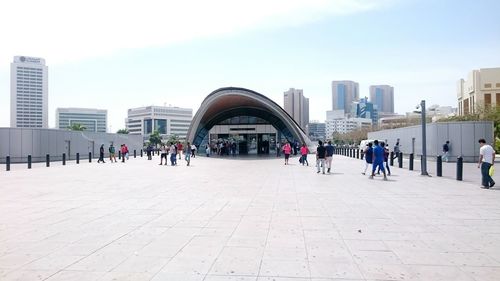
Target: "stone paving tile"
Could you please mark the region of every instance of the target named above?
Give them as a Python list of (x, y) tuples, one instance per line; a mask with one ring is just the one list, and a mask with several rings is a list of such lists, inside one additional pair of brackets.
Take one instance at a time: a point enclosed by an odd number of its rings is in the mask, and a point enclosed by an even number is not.
[(481, 190), (475, 182), (458, 182), (450, 179), (421, 177), (415, 172), (394, 168), (391, 181), (371, 180), (359, 174), (362, 161), (334, 156), (334, 174), (316, 175), (314, 168), (296, 165), (282, 166), (282, 160), (273, 158), (236, 160), (196, 157), (190, 166), (159, 166), (154, 162), (139, 158), (121, 165), (95, 164), (57, 166), (27, 170), (17, 168), (8, 173), (0, 171), (0, 280), (106, 280), (258, 281), (266, 280), (282, 281), (401, 280), (434, 281), (444, 280), (487, 281), (498, 280), (500, 272), (500, 193), (496, 190)]

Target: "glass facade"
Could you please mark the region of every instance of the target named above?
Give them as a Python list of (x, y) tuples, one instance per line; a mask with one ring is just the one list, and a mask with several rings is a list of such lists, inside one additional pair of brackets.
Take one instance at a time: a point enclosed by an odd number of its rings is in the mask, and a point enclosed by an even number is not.
[(344, 109), (345, 107), (345, 103), (346, 85), (342, 84), (338, 84), (337, 87), (337, 92), (338, 94), (337, 99), (338, 97), (337, 104), (338, 108)]
[(152, 132), (152, 120), (150, 119), (145, 119), (144, 122), (144, 127), (143, 125), (144, 130), (144, 134), (151, 134)]
[(155, 119), (154, 122), (154, 129), (158, 131), (159, 131), (160, 134), (166, 134), (167, 132), (167, 120), (165, 119)]

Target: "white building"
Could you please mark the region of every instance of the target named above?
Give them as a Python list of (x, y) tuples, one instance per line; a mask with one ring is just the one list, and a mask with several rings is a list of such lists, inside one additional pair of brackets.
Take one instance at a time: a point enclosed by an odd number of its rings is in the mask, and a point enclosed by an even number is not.
[(129, 134), (142, 134), (147, 139), (151, 133), (158, 130), (161, 135), (165, 137), (175, 135), (182, 139), (185, 139), (191, 122), (193, 117), (193, 110), (188, 108), (171, 107), (161, 106), (149, 106), (144, 107), (128, 109), (128, 117), (125, 121)]
[(85, 127), (85, 131), (100, 132), (107, 132), (107, 110), (100, 109), (80, 108), (56, 108), (56, 127), (59, 129), (66, 129), (71, 126), (75, 124), (79, 124)]
[(297, 123), (305, 133), (307, 125), (309, 122), (309, 99), (304, 97), (302, 89), (298, 89), (290, 88), (288, 91), (284, 92), (284, 109)]
[(489, 108), (493, 106), (500, 106), (500, 68), (483, 68), (478, 70), (474, 70), (469, 73), (467, 80), (461, 79), (458, 82), (457, 88), (458, 108), (458, 114), (461, 115), (474, 114), (480, 108)]
[(343, 117), (345, 118), (326, 120), (326, 126), (325, 130), (327, 139), (331, 138), (332, 134), (337, 133), (343, 134), (351, 132), (356, 130), (365, 128), (368, 129), (372, 127), (372, 120), (367, 118), (353, 118)]
[(387, 85), (373, 85), (369, 87), (370, 95), (370, 100), (376, 107), (378, 111), (378, 116), (384, 116), (384, 113), (394, 113), (394, 87)]
[(21, 56), (15, 56), (12, 64), (11, 62), (11, 116), (10, 120), (11, 127), (24, 128), (48, 128), (48, 68), (45, 64), (45, 60), (41, 58)]
[(352, 110), (352, 103), (359, 100), (359, 83), (352, 81), (345, 80), (341, 81), (332, 81), (332, 110), (343, 110), (345, 114), (350, 114)]

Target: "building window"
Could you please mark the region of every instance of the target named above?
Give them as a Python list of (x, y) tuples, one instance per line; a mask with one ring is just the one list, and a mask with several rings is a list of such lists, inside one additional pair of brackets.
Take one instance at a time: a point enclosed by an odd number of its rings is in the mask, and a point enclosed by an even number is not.
[(469, 114), (469, 99), (465, 99), (463, 102), (463, 114), (465, 115)]
[(490, 83), (486, 83), (485, 85), (484, 83), (484, 88), (491, 88), (492, 86), (492, 84)]
[(500, 93), (496, 93), (496, 106), (499, 107), (500, 107)]
[(485, 103), (484, 101), (485, 105), (485, 109), (490, 109), (491, 107), (491, 94), (485, 94), (484, 97)]

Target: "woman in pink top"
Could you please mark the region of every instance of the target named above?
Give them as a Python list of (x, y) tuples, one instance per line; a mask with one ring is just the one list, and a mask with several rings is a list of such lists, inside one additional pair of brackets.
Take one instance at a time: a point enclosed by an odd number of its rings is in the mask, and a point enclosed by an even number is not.
[(301, 160), (302, 165), (304, 165), (306, 162), (308, 167), (307, 155), (308, 153), (308, 149), (305, 143), (304, 143), (301, 148), (300, 151), (302, 159)]
[(285, 157), (285, 165), (288, 165), (288, 161), (291, 151), (291, 147), (289, 142), (286, 142), (285, 146), (284, 144), (283, 150)]

